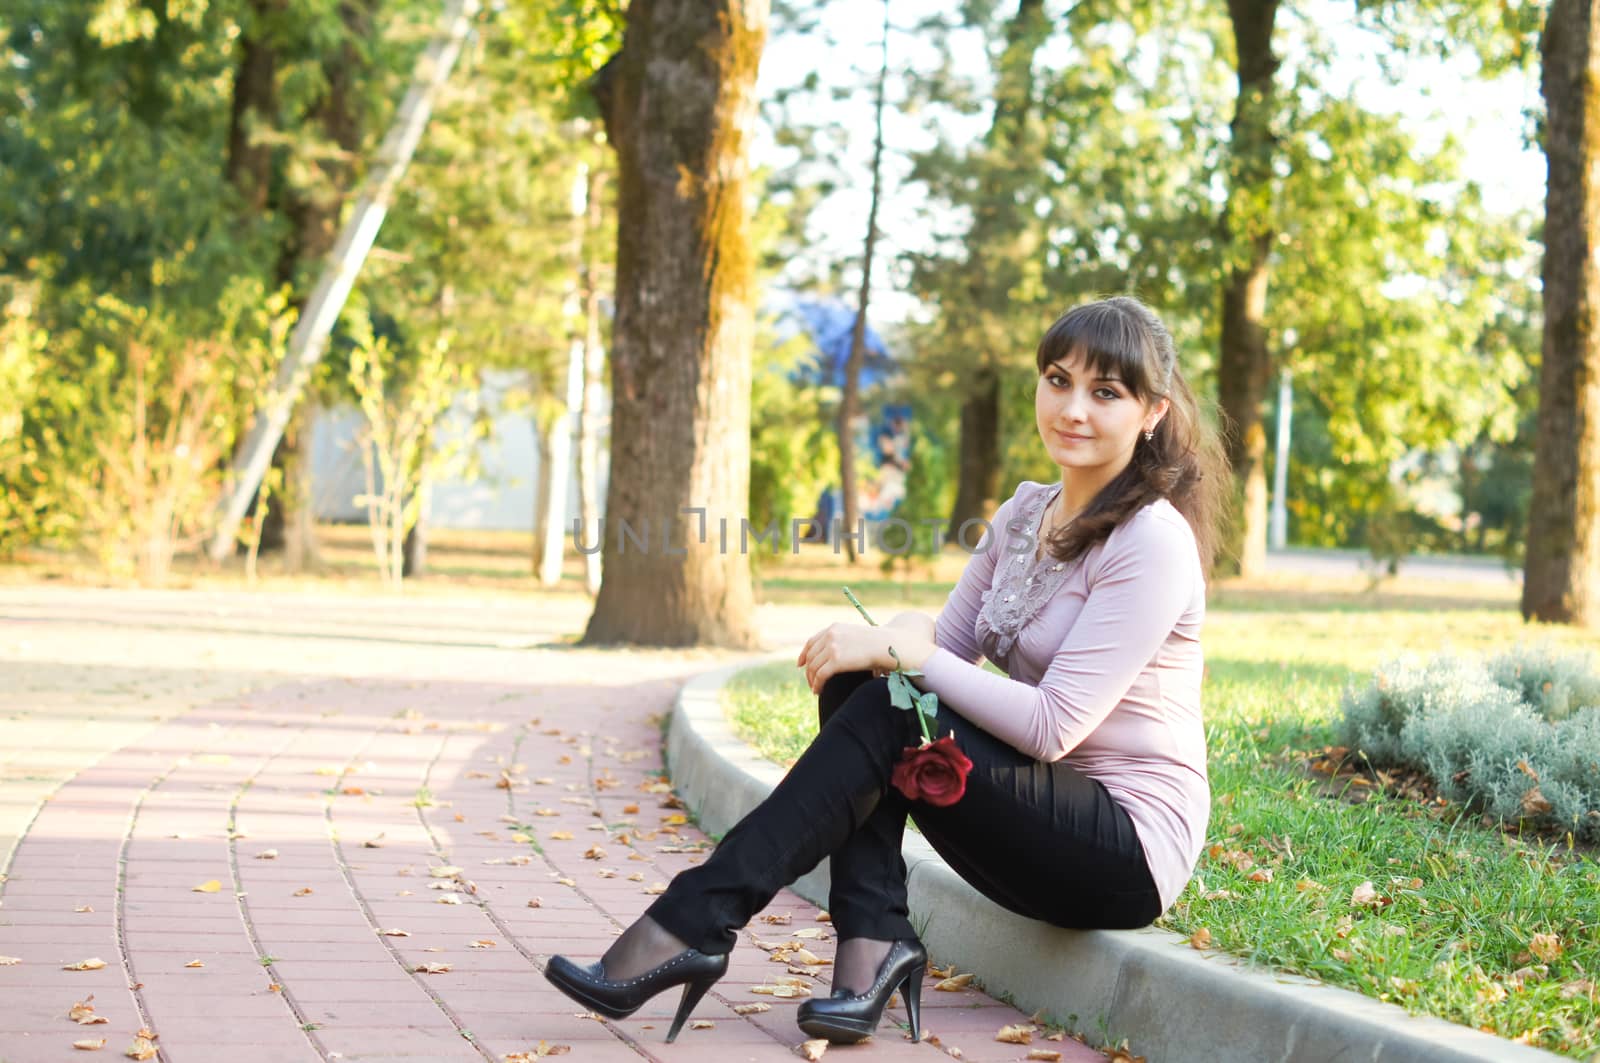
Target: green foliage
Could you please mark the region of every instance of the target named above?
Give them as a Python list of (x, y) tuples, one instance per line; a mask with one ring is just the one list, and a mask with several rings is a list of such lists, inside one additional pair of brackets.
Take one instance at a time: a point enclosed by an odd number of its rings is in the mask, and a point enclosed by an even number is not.
[(248, 423), (269, 391), (269, 382), (284, 353), (292, 317), (285, 292), (270, 297), (251, 279), (239, 279), (227, 286), (213, 318), (190, 309), (132, 305), (104, 294), (88, 306), (82, 325), (82, 343), (96, 358), (87, 368), (82, 416), (92, 426), (93, 461), (69, 477), (77, 492), (81, 530), (108, 571), (158, 584), (166, 580), (175, 552), (199, 545), (211, 533), (215, 501), (239, 426)]
[[(795, 520), (806, 521), (816, 513), (816, 502), (824, 487), (836, 479), (838, 466), (837, 438), (825, 411), (825, 388), (796, 386), (788, 377), (810, 348), (803, 333), (779, 345), (761, 344), (767, 353), (758, 361), (753, 374), (751, 401), (750, 479), (748, 515), (754, 533), (776, 526), (780, 551), (789, 549)], [(771, 544), (757, 547), (752, 540), (751, 560), (756, 561), (773, 555)], [(801, 534), (809, 527), (802, 523)]]
[(366, 507), (375, 558), (381, 578), (397, 588), (403, 580), (405, 538), (416, 523), (425, 499), (426, 485), (444, 475), (464, 451), (471, 435), (445, 437), (444, 418), (465, 381), (460, 366), (451, 359), (449, 335), (441, 336), (406, 360), (397, 359), (388, 338), (375, 336), (366, 318), (353, 314), (349, 378), (365, 423), (356, 443), (362, 457), (366, 491), (354, 501)]
[(1379, 767), (1402, 766), (1428, 772), (1441, 794), (1509, 823), (1565, 830), (1584, 841), (1600, 841), (1600, 678), (1589, 659), (1541, 648), (1514, 650), (1488, 661), (1443, 654), (1424, 661), (1400, 660), (1381, 667), (1369, 687), (1347, 691), (1343, 701), (1345, 741)]
[(886, 552), (881, 568), (887, 573), (900, 563), (905, 565), (909, 575), (912, 558), (935, 560), (941, 551), (935, 549), (954, 502), (956, 487), (953, 444), (942, 440), (925, 422), (934, 418), (934, 411), (920, 409), (913, 393), (911, 426), (910, 467), (906, 474), (905, 494), (894, 510), (894, 516), (910, 525), (913, 538), (908, 548), (902, 550), (898, 538), (884, 540), (897, 552)]
[(64, 388), (49, 378), (43, 356), (49, 337), (36, 323), (30, 293), (23, 288), (9, 293), (0, 288), (0, 293), (0, 394), (0, 557), (5, 557), (28, 543), (45, 540), (59, 527), (66, 490), (59, 478), (65, 466), (56, 459), (64, 444), (51, 423), (55, 418), (39, 414)]
[(588, 90), (590, 79), (620, 50), (626, 18), (624, 0), (515, 0), (507, 5), (512, 42), (529, 66), (540, 71), (545, 86), (567, 115), (595, 115), (595, 104)]

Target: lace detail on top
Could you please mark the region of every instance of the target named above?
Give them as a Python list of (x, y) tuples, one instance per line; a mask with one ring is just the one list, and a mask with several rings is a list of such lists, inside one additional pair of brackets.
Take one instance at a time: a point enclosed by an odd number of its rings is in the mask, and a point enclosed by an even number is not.
[[(1044, 509), (1060, 492), (1059, 486), (1054, 490), (1040, 490), (1014, 513), (1008, 521), (991, 588), (983, 592), (977, 634), (988, 658), (1002, 664), (1010, 655), (1021, 629), (1058, 590), (1069, 574), (1067, 563), (1059, 561), (1046, 551), (1042, 558), (1037, 558), (1039, 525)], [(982, 628), (987, 628), (992, 635), (987, 639)]]

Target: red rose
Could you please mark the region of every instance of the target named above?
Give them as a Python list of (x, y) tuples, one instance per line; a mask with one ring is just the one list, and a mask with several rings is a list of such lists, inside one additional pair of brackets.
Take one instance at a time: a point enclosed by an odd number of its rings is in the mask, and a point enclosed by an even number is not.
[(946, 807), (954, 804), (964, 795), (967, 776), (973, 765), (957, 746), (952, 736), (945, 736), (933, 742), (914, 747), (906, 747), (892, 770), (891, 784), (910, 800), (919, 800), (936, 807)]

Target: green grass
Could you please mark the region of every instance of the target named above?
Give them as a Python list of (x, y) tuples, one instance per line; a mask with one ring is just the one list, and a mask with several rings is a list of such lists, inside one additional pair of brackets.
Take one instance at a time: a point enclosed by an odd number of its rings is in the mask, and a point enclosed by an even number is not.
[[(1570, 850), (1563, 839), (1514, 838), (1457, 809), (1375, 795), (1363, 804), (1318, 795), (1318, 785), (1297, 768), (1303, 756), (1334, 741), (1341, 689), (1398, 652), (1484, 652), (1535, 639), (1593, 647), (1594, 639), (1564, 628), (1528, 629), (1509, 607), (1462, 597), (1399, 596), (1381, 602), (1360, 593), (1229, 592), (1216, 593), (1207, 627), (1206, 719), (1214, 809), (1196, 878), (1159, 924), (1188, 937), (1207, 930), (1212, 945), (1264, 966), (1299, 974), (1577, 1058), (1589, 1059), (1600, 1050), (1600, 868), (1592, 851)], [(815, 702), (793, 665), (781, 663), (744, 672), (728, 687), (729, 712), (739, 732), (771, 760), (791, 762), (815, 732)], [(1366, 882), (1389, 903), (1376, 907), (1353, 904), (1353, 891)]]

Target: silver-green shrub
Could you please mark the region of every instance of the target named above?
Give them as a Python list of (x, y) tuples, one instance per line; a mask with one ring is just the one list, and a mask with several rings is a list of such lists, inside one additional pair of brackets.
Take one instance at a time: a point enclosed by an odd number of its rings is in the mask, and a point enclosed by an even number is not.
[(1600, 673), (1596, 672), (1593, 659), (1590, 654), (1565, 652), (1545, 644), (1515, 649), (1491, 659), (1488, 666), (1498, 684), (1518, 691), (1523, 700), (1537, 709), (1541, 716), (1552, 722), (1564, 719), (1582, 707), (1600, 706)]
[(1382, 665), (1367, 686), (1347, 688), (1343, 698), (1342, 741), (1380, 768), (1408, 768), (1427, 772), (1442, 795), (1505, 821), (1536, 827), (1566, 829), (1584, 841), (1600, 841), (1600, 679), (1587, 655), (1563, 654), (1543, 646), (1510, 651), (1486, 661), (1443, 654), (1427, 660), (1404, 658)]

